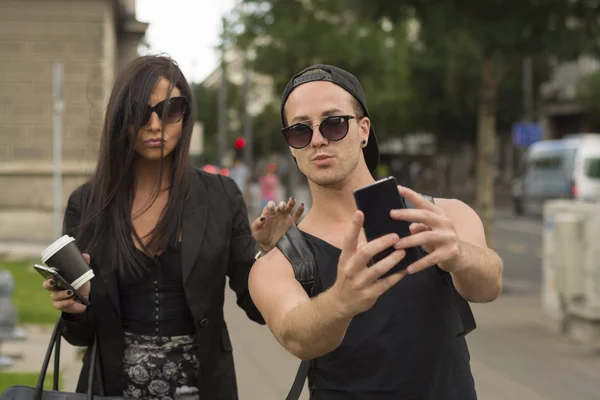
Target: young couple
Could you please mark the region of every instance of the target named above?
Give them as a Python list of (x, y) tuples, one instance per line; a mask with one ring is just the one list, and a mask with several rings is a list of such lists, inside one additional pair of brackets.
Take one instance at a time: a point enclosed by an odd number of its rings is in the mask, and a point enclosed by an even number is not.
[[(77, 391), (86, 392), (91, 344), (97, 339), (105, 395), (143, 398), (238, 399), (230, 338), (222, 312), (226, 277), (237, 296), (237, 302), (252, 320), (269, 326), (278, 342), (298, 358), (312, 360), (310, 378), (313, 399), (476, 399), (467, 346), (450, 297), (456, 294), (471, 302), (489, 302), (498, 296), (502, 286), (502, 260), (486, 246), (482, 223), (473, 210), (458, 200), (436, 199), (431, 203), (407, 188), (398, 189), (416, 208), (391, 211), (390, 217), (411, 222), (412, 235), (403, 239), (391, 234), (366, 243), (362, 231), (363, 215), (356, 210), (352, 190), (374, 182), (372, 173), (379, 161), (377, 143), (360, 84), (353, 75), (335, 66), (315, 65), (290, 79), (281, 103), (282, 133), (310, 187), (313, 206), (299, 225), (317, 260), (317, 280), (310, 298), (295, 278), (291, 265), (275, 245), (291, 224), (299, 221), (304, 206), (296, 207), (294, 199), (277, 204), (270, 202), (250, 227), (242, 195), (232, 179), (199, 171), (190, 166), (188, 149), (194, 120), (191, 90), (176, 64), (165, 57), (145, 56), (132, 61), (119, 75), (109, 99), (97, 168), (91, 180), (71, 193), (65, 215), (65, 232), (73, 235), (97, 275), (81, 292), (92, 301), (88, 308), (72, 300), (68, 293), (54, 290), (53, 281), (43, 282), (64, 319), (62, 334), (71, 344), (88, 347)], [(407, 271), (381, 277), (417, 246), (424, 248), (424, 256), (414, 258)], [(373, 255), (392, 245), (397, 250), (371, 267), (366, 267)]]

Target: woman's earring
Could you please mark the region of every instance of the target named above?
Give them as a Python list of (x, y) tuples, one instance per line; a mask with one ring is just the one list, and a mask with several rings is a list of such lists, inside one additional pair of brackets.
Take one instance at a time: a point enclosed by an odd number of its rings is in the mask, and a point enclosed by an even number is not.
[(362, 140), (361, 145), (362, 143), (362, 147), (365, 147), (367, 143), (367, 141), (366, 140)]

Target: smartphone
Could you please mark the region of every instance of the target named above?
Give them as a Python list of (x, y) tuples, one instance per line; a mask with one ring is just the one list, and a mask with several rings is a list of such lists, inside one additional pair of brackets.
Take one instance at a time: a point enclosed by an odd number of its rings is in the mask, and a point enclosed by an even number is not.
[[(358, 189), (353, 192), (357, 208), (364, 213), (364, 222), (363, 227), (367, 240), (371, 241), (387, 234), (396, 233), (402, 238), (410, 235), (410, 222), (392, 219), (389, 212), (394, 209), (402, 209), (406, 208), (406, 201), (399, 193), (395, 177), (388, 177), (366, 186)], [(373, 257), (373, 263), (377, 262), (391, 254), (395, 249), (391, 247)], [(408, 261), (402, 260), (400, 264), (392, 269), (388, 274), (404, 269), (408, 267)]]
[(61, 290), (71, 290), (76, 301), (86, 306), (90, 306), (90, 302), (84, 297), (64, 278), (53, 268), (37, 264), (35, 264), (34, 269), (42, 276), (46, 279), (51, 278), (55, 280), (57, 284), (56, 287)]

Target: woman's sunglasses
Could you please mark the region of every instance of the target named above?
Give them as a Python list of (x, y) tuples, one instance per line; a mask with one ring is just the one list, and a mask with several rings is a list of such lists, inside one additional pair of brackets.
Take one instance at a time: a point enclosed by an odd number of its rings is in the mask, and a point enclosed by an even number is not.
[(147, 124), (153, 112), (156, 112), (161, 121), (166, 124), (173, 124), (180, 121), (188, 111), (189, 105), (187, 97), (182, 96), (166, 99), (158, 103), (153, 107), (146, 105), (141, 123), (142, 126)]
[(286, 127), (281, 130), (288, 145), (293, 148), (297, 149), (301, 149), (309, 145), (312, 139), (314, 126), (318, 126), (322, 136), (329, 141), (338, 141), (343, 139), (348, 134), (349, 128), (349, 120), (357, 118), (354, 116), (346, 115), (344, 116), (330, 116), (326, 118), (318, 125), (310, 125), (302, 123), (297, 123), (293, 125)]

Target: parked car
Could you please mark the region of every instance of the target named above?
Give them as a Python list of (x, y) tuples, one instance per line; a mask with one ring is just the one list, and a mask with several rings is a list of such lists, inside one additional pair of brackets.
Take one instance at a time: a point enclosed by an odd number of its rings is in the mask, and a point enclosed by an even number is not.
[(519, 215), (528, 214), (542, 215), (544, 202), (548, 200), (566, 198), (595, 202), (600, 200), (600, 134), (579, 134), (568, 136), (562, 139), (542, 141), (532, 144), (528, 149), (522, 165), (512, 185), (511, 196), (512, 194), (514, 212)]

